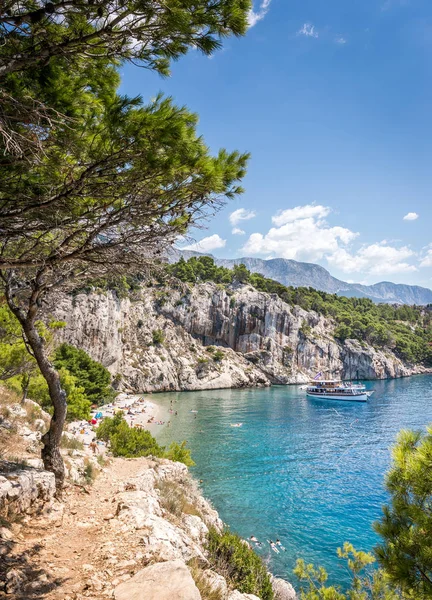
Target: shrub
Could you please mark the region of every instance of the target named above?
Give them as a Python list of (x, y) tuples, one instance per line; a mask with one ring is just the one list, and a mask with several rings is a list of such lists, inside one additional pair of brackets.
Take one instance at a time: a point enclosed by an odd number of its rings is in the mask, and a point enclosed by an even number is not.
[(165, 339), (165, 336), (164, 332), (160, 329), (154, 329), (152, 333), (152, 341), (154, 345), (158, 345), (163, 343)]
[(206, 351), (210, 353), (214, 353), (216, 349), (214, 346), (211, 345), (206, 348)]
[(97, 476), (97, 472), (93, 464), (87, 459), (85, 459), (84, 472), (83, 470), (84, 478), (87, 484), (92, 484), (96, 478)]
[(223, 360), (225, 356), (224, 352), (220, 350), (216, 350), (213, 355), (213, 359), (215, 362), (219, 362)]
[(232, 585), (242, 593), (255, 594), (263, 600), (273, 600), (274, 596), (269, 575), (261, 558), (250, 548), (248, 544), (237, 535), (225, 529), (222, 533), (211, 527), (208, 534), (208, 543), (207, 547), (210, 561), (214, 569), (225, 576)]
[(75, 450), (84, 450), (84, 446), (82, 442), (76, 438), (63, 435), (62, 438), (61, 443), (61, 447), (66, 449)]
[(191, 451), (186, 446), (186, 441), (184, 441), (180, 444), (174, 442), (170, 444), (169, 450), (165, 453), (165, 457), (171, 460), (176, 462), (180, 462), (184, 463), (188, 467), (196, 465), (195, 464), (191, 457)]
[(144, 323), (143, 322), (140, 318), (137, 322), (137, 326), (139, 329), (142, 328)]
[(164, 480), (158, 483), (156, 487), (160, 490), (160, 502), (163, 508), (176, 517), (180, 517), (184, 514), (187, 514), (201, 517), (201, 515), (195, 506), (190, 501), (187, 495), (178, 483), (170, 481)]
[(120, 424), (125, 421), (123, 414), (119, 412), (112, 417), (105, 417), (101, 422), (98, 427), (96, 431), (96, 435), (98, 439), (105, 441), (106, 443), (110, 441), (111, 435), (116, 432), (117, 429)]
[(300, 330), (304, 336), (308, 336), (309, 335), (311, 331), (311, 327), (308, 324), (306, 320), (303, 320)]
[(115, 432), (110, 435), (110, 445), (112, 453), (116, 457), (124, 457), (129, 458), (147, 456), (162, 456), (163, 452), (163, 448), (159, 446), (149, 431), (141, 429), (131, 428), (124, 419), (116, 428)]
[(202, 600), (224, 600), (225, 596), (223, 592), (221, 587), (215, 587), (209, 580), (206, 576), (197, 559), (192, 559), (188, 564), (192, 577), (200, 593)]

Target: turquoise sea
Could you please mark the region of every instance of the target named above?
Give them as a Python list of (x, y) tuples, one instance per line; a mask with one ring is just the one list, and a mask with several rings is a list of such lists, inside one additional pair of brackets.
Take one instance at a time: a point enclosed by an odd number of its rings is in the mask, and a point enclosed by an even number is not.
[[(299, 386), (277, 386), (266, 389), (224, 390), (159, 394), (153, 396), (156, 402), (168, 409), (171, 403), (178, 416), (169, 415), (172, 427), (160, 429), (158, 440), (162, 443), (187, 439), (197, 466), (192, 469), (196, 478), (200, 479), (204, 495), (211, 500), (225, 522), (245, 539), (254, 534), (261, 541), (280, 538), (287, 551), (275, 555), (266, 543), (258, 550), (275, 574), (293, 580), (292, 569), (298, 557), (327, 567), (333, 582), (345, 583), (347, 576), (346, 569), (336, 556), (336, 549), (346, 541), (352, 542), (358, 549), (371, 550), (378, 539), (370, 524), (380, 516), (382, 504), (387, 500), (382, 479), (390, 463), (390, 448), (398, 431), (403, 428), (423, 428), (432, 421), (432, 378), (426, 375), (397, 380), (369, 382), (367, 388), (376, 390), (368, 404), (308, 399)], [(243, 422), (242, 428), (232, 428), (229, 423)]]

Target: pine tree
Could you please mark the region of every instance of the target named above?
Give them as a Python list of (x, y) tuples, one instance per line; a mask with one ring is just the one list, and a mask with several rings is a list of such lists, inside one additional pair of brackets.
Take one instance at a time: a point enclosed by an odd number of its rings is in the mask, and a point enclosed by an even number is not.
[(375, 550), (379, 562), (393, 582), (401, 587), (409, 597), (418, 600), (432, 599), (432, 427), (428, 427), (427, 433), (408, 431), (401, 431), (393, 451), (393, 463), (386, 479), (386, 486), (390, 496), (390, 504), (383, 507), (383, 515), (380, 521), (375, 524), (375, 529), (384, 540)]

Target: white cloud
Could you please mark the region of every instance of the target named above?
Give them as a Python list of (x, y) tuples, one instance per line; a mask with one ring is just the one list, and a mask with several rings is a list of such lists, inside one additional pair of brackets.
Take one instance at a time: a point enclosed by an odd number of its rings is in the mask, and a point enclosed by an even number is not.
[(346, 245), (356, 238), (358, 234), (346, 228), (337, 226), (331, 228), (324, 218), (330, 213), (330, 209), (324, 206), (304, 205), (285, 210), (274, 216), (272, 220), (276, 227), (272, 227), (267, 234), (255, 233), (251, 235), (242, 249), (243, 253), (269, 255), (273, 254), (284, 258), (311, 261), (316, 261), (333, 254), (339, 250), (340, 244)]
[(235, 235), (245, 235), (246, 232), (240, 228), (234, 227), (232, 230), (232, 234)]
[(198, 242), (182, 247), (181, 250), (190, 250), (200, 252), (208, 252), (215, 249), (225, 247), (227, 241), (223, 239), (217, 234), (215, 234), (204, 238)]
[(257, 11), (253, 10), (253, 6), (250, 10), (248, 16), (249, 28), (254, 26), (265, 17), (269, 9), (272, 0), (262, 0)]
[(426, 250), (427, 250), (425, 255), (422, 258), (420, 262), (420, 267), (432, 267), (432, 245), (429, 245)]
[(348, 252), (345, 248), (340, 248), (331, 255), (327, 256), (328, 263), (347, 273), (360, 272), (371, 274), (386, 274), (403, 273), (417, 271), (416, 267), (406, 260), (413, 257), (415, 253), (406, 246), (399, 248), (389, 245), (385, 242), (376, 243), (361, 247), (355, 254)]
[(309, 37), (318, 38), (319, 36), (318, 32), (315, 30), (315, 26), (310, 23), (304, 23), (300, 30), (296, 33), (299, 35), (303, 35)]
[(403, 220), (409, 221), (413, 221), (417, 219), (418, 219), (419, 215), (417, 213), (413, 212), (408, 212), (403, 218)]
[(304, 205), (281, 211), (276, 215), (272, 217), (272, 222), (278, 227), (300, 219), (311, 218), (325, 218), (331, 211), (329, 207), (325, 207), (321, 205)]
[(249, 220), (255, 217), (256, 215), (255, 211), (244, 209), (246, 208), (241, 208), (236, 210), (229, 215), (229, 219), (230, 223), (234, 226), (238, 224), (240, 221), (244, 221)]
[(344, 45), (348, 42), (347, 41), (344, 37), (341, 36), (339, 36), (335, 38), (335, 41), (337, 44)]

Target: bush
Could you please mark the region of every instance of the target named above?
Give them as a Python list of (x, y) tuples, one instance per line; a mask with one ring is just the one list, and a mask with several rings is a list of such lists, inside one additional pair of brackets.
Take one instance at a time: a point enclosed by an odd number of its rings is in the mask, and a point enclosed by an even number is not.
[(117, 427), (114, 433), (110, 437), (110, 445), (112, 453), (116, 457), (124, 457), (128, 458), (148, 456), (163, 456), (163, 448), (160, 447), (149, 431), (141, 429), (132, 428), (123, 420)]
[(169, 450), (165, 453), (165, 457), (171, 460), (176, 462), (180, 462), (184, 463), (188, 467), (196, 465), (195, 464), (191, 457), (191, 451), (186, 446), (186, 441), (184, 441), (180, 444), (174, 442), (170, 444)]
[(214, 346), (211, 345), (207, 347), (206, 350), (209, 353), (214, 353), (216, 349)]
[(143, 429), (133, 428), (128, 425), (122, 413), (120, 412), (113, 417), (103, 419), (96, 431), (97, 438), (110, 443), (112, 454), (117, 457), (119, 456), (129, 458), (148, 456), (164, 457), (174, 461), (181, 462), (188, 466), (192, 466), (195, 464), (191, 457), (190, 451), (186, 446), (185, 441), (180, 444), (174, 442), (170, 445), (169, 450), (165, 453), (165, 447), (161, 447), (156, 441), (149, 431)]
[(163, 331), (160, 329), (154, 329), (152, 333), (152, 341), (154, 345), (159, 345), (163, 343), (165, 339), (165, 335)]
[(177, 482), (164, 480), (157, 483), (156, 487), (159, 489), (160, 495), (160, 502), (163, 508), (176, 517), (180, 517), (184, 514), (187, 514), (201, 517), (201, 515), (195, 506), (190, 501), (187, 495)]
[(81, 441), (74, 437), (70, 437), (63, 434), (61, 441), (61, 447), (66, 449), (75, 450), (84, 450), (84, 445)]
[(211, 527), (208, 534), (208, 543), (207, 547), (211, 564), (215, 570), (225, 576), (232, 585), (242, 593), (255, 594), (263, 600), (273, 600), (274, 596), (269, 575), (261, 558), (250, 548), (248, 544), (237, 535), (226, 530), (222, 533)]
[(216, 350), (213, 355), (213, 359), (215, 362), (219, 362), (223, 360), (225, 356), (224, 352), (220, 350)]
[(92, 484), (96, 478), (97, 476), (97, 472), (93, 464), (87, 459), (85, 459), (84, 472), (84, 478), (87, 484)]

